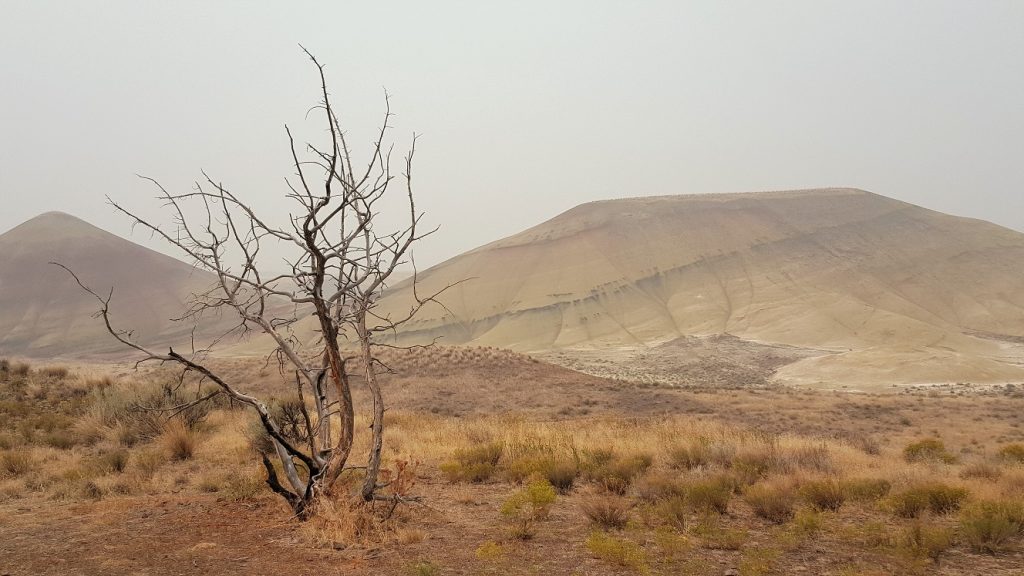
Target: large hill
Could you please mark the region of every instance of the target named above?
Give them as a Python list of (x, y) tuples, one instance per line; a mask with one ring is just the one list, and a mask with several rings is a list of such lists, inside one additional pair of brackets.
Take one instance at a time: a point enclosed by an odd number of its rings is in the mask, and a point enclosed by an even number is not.
[(67, 273), (48, 263), (55, 260), (74, 270), (87, 285), (104, 295), (113, 287), (112, 313), (114, 321), (121, 327), (134, 330), (142, 341), (162, 344), (182, 342), (187, 338), (190, 327), (170, 320), (183, 314), (187, 297), (212, 285), (213, 276), (196, 270), (182, 262), (130, 242), (67, 214), (50, 211), (0, 235), (0, 353), (33, 356), (76, 356), (125, 351), (104, 330), (101, 320), (93, 317), (98, 308), (97, 301), (82, 291)]
[[(526, 231), (462, 254), (420, 274), (420, 294), (459, 280), (468, 279), (445, 293), (442, 306), (429, 307), (401, 336), (405, 342), (420, 342), (442, 337), (444, 342), (502, 346), (524, 351), (583, 348), (648, 349), (684, 336), (727, 334), (748, 340), (824, 351), (781, 368), (779, 375), (798, 382), (894, 383), (963, 381), (992, 382), (1024, 380), (1015, 342), (1024, 340), (1024, 235), (983, 221), (951, 216), (856, 189), (825, 189), (763, 193), (649, 197), (596, 202), (581, 205)], [(383, 312), (405, 310), (412, 294), (409, 285), (398, 286), (382, 305)]]

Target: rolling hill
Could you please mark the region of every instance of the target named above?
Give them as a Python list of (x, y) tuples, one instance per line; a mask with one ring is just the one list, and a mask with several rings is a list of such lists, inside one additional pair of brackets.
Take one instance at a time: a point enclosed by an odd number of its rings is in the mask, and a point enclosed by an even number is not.
[[(1024, 335), (1024, 234), (981, 221), (951, 216), (857, 189), (818, 190), (635, 198), (585, 203), (526, 231), (469, 251), (419, 275), (421, 294), (459, 280), (469, 279), (443, 294), (443, 306), (427, 308), (399, 337), (405, 342), (441, 341), (500, 346), (528, 352), (570, 349), (648, 350), (685, 336), (726, 334), (750, 341), (788, 345), (822, 352), (780, 368), (778, 376), (799, 383), (838, 382), (861, 384), (968, 381), (999, 382), (1024, 380), (1019, 343)], [(409, 283), (397, 286), (381, 305), (382, 313), (400, 313), (411, 301)]]
[(188, 294), (208, 288), (215, 278), (177, 260), (130, 242), (65, 213), (50, 212), (32, 219), (0, 235), (0, 354), (42, 357), (75, 356), (125, 352), (124, 348), (106, 333), (100, 320), (93, 317), (99, 303), (82, 291), (67, 273), (48, 263), (55, 260), (74, 270), (86, 284), (103, 295), (113, 287), (112, 316), (118, 327), (134, 330), (143, 343), (179, 343), (187, 340), (191, 327), (169, 320), (182, 315)]

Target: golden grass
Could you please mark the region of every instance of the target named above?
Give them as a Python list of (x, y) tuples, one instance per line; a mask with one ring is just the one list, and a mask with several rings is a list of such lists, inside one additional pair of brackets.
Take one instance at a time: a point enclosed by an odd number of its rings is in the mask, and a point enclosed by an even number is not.
[[(383, 464), (392, 468), (403, 462), (422, 462), (417, 474), (431, 490), (449, 492), (452, 505), (466, 507), (501, 528), (482, 537), (499, 539), (469, 554), (491, 569), (534, 544), (505, 538), (570, 538), (560, 543), (624, 569), (677, 574), (690, 556), (726, 554), (747, 572), (779, 571), (809, 535), (884, 558), (902, 568), (943, 560), (951, 546), (960, 554), (1001, 554), (1022, 544), (1024, 465), (1013, 460), (1014, 444), (1001, 441), (949, 459), (930, 441), (908, 458), (902, 443), (868, 451), (850, 440), (762, 432), (700, 416), (672, 415), (654, 418), (609, 415), (575, 420), (543, 420), (531, 415), (484, 415), (456, 418), (418, 411), (388, 411)], [(217, 408), (204, 415), (202, 425), (192, 428), (174, 421), (155, 438), (140, 433), (124, 410), (133, 397), (125, 383), (69, 374), (59, 383), (83, 401), (59, 418), (37, 418), (33, 402), (50, 402), (51, 396), (35, 384), (38, 372), (31, 370), (18, 389), (34, 401), (1, 406), (29, 425), (9, 431), (0, 450), (0, 500), (39, 497), (61, 500), (92, 500), (144, 494), (214, 494), (219, 500), (271, 500), (246, 432), (253, 418), (244, 411)], [(321, 547), (341, 547), (362, 540), (416, 547), (430, 534), (430, 546), (439, 533), (432, 525), (389, 522), (341, 501), (328, 503), (315, 520), (300, 529), (307, 541)], [(47, 429), (74, 437), (70, 447), (48, 440)], [(354, 454), (367, 449), (368, 434), (359, 432)], [(359, 414), (355, 430), (366, 431), (366, 414)], [(576, 537), (549, 533), (555, 525)]]

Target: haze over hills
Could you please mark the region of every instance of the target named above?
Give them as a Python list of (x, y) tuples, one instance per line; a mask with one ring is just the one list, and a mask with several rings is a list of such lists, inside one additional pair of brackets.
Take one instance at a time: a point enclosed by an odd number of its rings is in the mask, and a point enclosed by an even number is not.
[(130, 242), (65, 213), (49, 211), (0, 235), (0, 353), (34, 356), (81, 356), (109, 352), (124, 353), (125, 349), (105, 332), (101, 321), (92, 316), (99, 309), (96, 300), (82, 291), (67, 273), (48, 262), (57, 261), (73, 269), (86, 284), (104, 296), (113, 286), (112, 317), (120, 328), (134, 330), (142, 342), (165, 344), (179, 343), (187, 339), (191, 327), (169, 320), (182, 314), (187, 296), (211, 286), (215, 277), (177, 260)]
[[(441, 305), (428, 308), (400, 336), (406, 342), (425, 342), (441, 336), (444, 342), (502, 346), (524, 351), (582, 348), (645, 349), (688, 335), (729, 334), (747, 340), (790, 345), (827, 352), (783, 367), (778, 375), (794, 382), (996, 382), (1024, 380), (1016, 341), (1024, 335), (1024, 235), (986, 222), (950, 216), (860, 190), (824, 189), (782, 192), (633, 198), (583, 204), (528, 230), (457, 256), (420, 274), (420, 294), (469, 278), (444, 294)], [(398, 286), (381, 306), (384, 313), (405, 310), (412, 296), (409, 284)]]
[[(672, 384), (694, 378), (774, 378), (789, 383), (864, 386), (897, 383), (1024, 381), (1024, 235), (986, 222), (950, 216), (852, 188), (798, 191), (638, 198), (586, 203), (523, 232), (464, 253), (419, 274), (421, 295), (466, 278), (441, 296), (444, 306), (430, 305), (398, 335), (401, 342), (488, 345), (567, 358), (566, 364), (607, 375), (635, 378), (651, 366), (670, 374)], [(187, 296), (212, 284), (213, 276), (61, 213), (46, 213), (0, 236), (0, 353), (39, 356), (80, 356), (124, 351), (92, 316), (97, 304), (49, 261), (65, 262), (100, 292), (115, 286), (114, 321), (153, 345), (179, 344), (188, 338), (190, 326), (169, 321), (183, 312)], [(379, 313), (405, 313), (412, 297), (408, 280), (394, 287), (380, 304)], [(225, 348), (226, 355), (265, 352), (266, 342), (257, 339)], [(314, 337), (308, 325), (299, 334)]]

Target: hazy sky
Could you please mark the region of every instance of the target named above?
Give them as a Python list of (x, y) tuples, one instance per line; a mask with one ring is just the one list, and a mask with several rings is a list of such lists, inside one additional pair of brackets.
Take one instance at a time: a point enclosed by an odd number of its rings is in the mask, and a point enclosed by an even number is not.
[[(381, 117), (383, 87), (392, 93), (394, 135), (402, 149), (413, 131), (420, 133), (416, 171), (419, 202), (442, 231), (417, 251), (420, 264), (429, 264), (535, 224), (584, 201), (629, 196), (841, 186), (854, 186), (950, 213), (978, 217), (1024, 231), (1024, 1), (922, 1), (578, 2), (153, 2), (135, 0), (115, 2), (0, 2), (0, 232), (44, 211), (64, 210), (125, 236), (129, 223), (102, 202), (105, 194), (154, 215), (153, 190), (133, 175), (145, 174), (181, 191), (204, 169), (264, 210), (280, 213), (288, 162), (284, 123), (310, 138), (320, 137), (320, 126), (304, 114), (318, 100), (316, 73), (296, 45), (302, 42), (326, 64), (332, 91), (354, 143), (368, 142)], [(139, 232), (132, 238), (153, 245)]]

